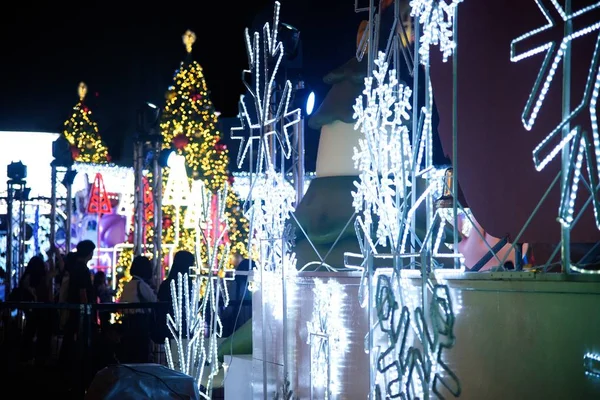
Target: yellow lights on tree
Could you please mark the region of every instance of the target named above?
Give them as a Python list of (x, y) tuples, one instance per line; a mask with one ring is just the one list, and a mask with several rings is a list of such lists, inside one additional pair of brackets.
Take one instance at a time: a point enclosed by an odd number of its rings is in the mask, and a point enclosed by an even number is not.
[[(195, 253), (196, 241), (196, 232), (195, 225), (199, 206), (213, 207), (218, 192), (225, 187), (227, 181), (232, 188), (233, 178), (228, 172), (229, 157), (227, 146), (220, 142), (222, 136), (217, 127), (217, 115), (211, 101), (201, 66), (191, 58), (192, 47), (196, 40), (196, 35), (188, 30), (182, 37), (188, 55), (174, 75), (172, 86), (168, 89), (160, 123), (164, 149), (173, 149), (176, 155), (183, 158), (189, 186), (192, 190), (190, 202), (178, 202), (170, 195), (169, 180), (173, 172), (172, 167), (163, 170), (163, 185), (167, 202), (163, 201), (162, 214), (162, 245), (175, 245), (174, 251), (185, 250)], [(240, 200), (233, 189), (227, 191), (226, 204), (226, 213), (229, 225), (228, 238), (231, 254), (239, 253), (246, 258), (249, 222), (244, 218)], [(127, 271), (131, 262), (131, 250), (125, 250), (119, 259), (118, 267), (124, 271), (118, 285), (131, 279)], [(153, 224), (149, 221), (146, 233), (146, 243), (153, 243)], [(206, 188), (206, 200), (196, 198), (199, 188)], [(200, 254), (202, 259), (207, 261), (207, 250), (201, 242)], [(219, 247), (219, 255), (225, 254), (225, 245)], [(231, 258), (226, 264), (229, 269), (233, 267)], [(168, 269), (168, 262), (164, 259), (163, 266)]]
[(96, 163), (105, 163), (110, 161), (107, 146), (103, 143), (99, 133), (97, 123), (92, 120), (92, 115), (91, 110), (83, 103), (87, 94), (87, 86), (82, 82), (78, 85), (79, 102), (74, 106), (72, 116), (65, 121), (63, 133), (71, 145), (71, 150), (74, 160), (79, 162)]
[[(191, 188), (198, 187), (198, 180), (214, 196), (225, 187), (226, 182), (232, 183), (232, 178), (228, 171), (229, 157), (227, 146), (220, 142), (222, 137), (217, 128), (217, 115), (210, 99), (208, 89), (201, 66), (191, 58), (192, 48), (197, 38), (193, 32), (187, 31), (182, 38), (188, 55), (174, 75), (173, 84), (168, 90), (160, 126), (163, 137), (163, 148), (174, 149), (177, 155), (183, 156)], [(186, 204), (179, 207), (163, 205), (163, 243), (177, 243), (177, 250), (182, 249), (194, 251), (195, 245), (195, 230), (190, 228), (190, 220), (197, 211), (193, 209), (197, 204)], [(238, 252), (246, 256), (248, 230), (248, 223), (243, 216), (239, 198), (233, 190), (229, 190), (226, 201), (226, 210), (230, 226), (228, 237), (232, 252)], [(167, 183), (172, 171), (164, 170), (164, 176)], [(212, 200), (207, 198), (204, 205), (211, 207)], [(201, 253), (204, 258), (205, 252), (202, 248)], [(183, 222), (182, 227), (177, 222)]]

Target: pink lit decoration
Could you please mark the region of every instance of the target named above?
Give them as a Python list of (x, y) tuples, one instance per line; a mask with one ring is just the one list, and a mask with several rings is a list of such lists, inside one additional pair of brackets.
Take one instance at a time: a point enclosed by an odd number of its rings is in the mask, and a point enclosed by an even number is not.
[(143, 194), (144, 216), (143, 227), (144, 233), (143, 237), (144, 245), (146, 244), (147, 230), (150, 222), (154, 217), (154, 204), (152, 192), (152, 189), (147, 178), (143, 176)]
[(101, 227), (102, 215), (112, 213), (112, 207), (107, 193), (105, 187), (101, 173), (96, 173), (92, 186), (92, 188), (87, 208), (88, 214), (97, 214), (97, 240), (96, 244), (99, 253), (102, 246), (101, 235)]
[(206, 239), (212, 246), (218, 240), (223, 232), (225, 232), (221, 243), (225, 244), (229, 243), (226, 221), (221, 219), (219, 215), (218, 198), (217, 194), (213, 194), (211, 199), (210, 208), (210, 218), (206, 221), (204, 229)]

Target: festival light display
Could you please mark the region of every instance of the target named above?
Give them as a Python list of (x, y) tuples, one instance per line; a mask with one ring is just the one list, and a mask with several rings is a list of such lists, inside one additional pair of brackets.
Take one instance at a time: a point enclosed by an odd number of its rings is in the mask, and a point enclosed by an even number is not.
[[(251, 205), (248, 211), (253, 226), (257, 232), (253, 240), (260, 256), (256, 262), (260, 272), (255, 274), (250, 286), (252, 291), (260, 289), (265, 301), (269, 306), (274, 317), (278, 320), (282, 320), (284, 311), (283, 306), (283, 280), (290, 284), (291, 290), (297, 273), (295, 252), (291, 251), (292, 247), (288, 240), (289, 236), (289, 227), (288, 222), (290, 215), (294, 210), (295, 190), (280, 174), (270, 169), (252, 190)], [(291, 293), (287, 293), (285, 297), (290, 298)]]
[[(178, 168), (177, 175), (182, 176), (182, 169), (188, 178), (188, 190), (195, 185), (194, 181), (200, 181), (211, 193), (211, 204), (216, 204), (217, 193), (228, 184), (230, 188), (234, 186), (234, 179), (228, 170), (229, 156), (227, 146), (221, 142), (221, 134), (217, 128), (217, 114), (212, 103), (202, 68), (192, 57), (191, 52), (197, 37), (192, 31), (186, 31), (182, 38), (188, 55), (175, 73), (173, 79), (173, 85), (168, 88), (166, 99), (160, 122), (160, 127), (163, 138), (163, 148), (174, 152), (185, 160), (185, 169)], [(194, 228), (186, 228), (186, 214), (189, 207), (194, 207), (193, 202), (181, 202), (169, 205), (167, 201), (162, 208), (162, 246), (175, 246), (174, 251), (183, 250), (194, 252), (196, 244)], [(229, 228), (226, 242), (230, 244), (230, 252), (247, 257), (249, 224), (244, 216), (239, 197), (234, 190), (226, 190), (227, 196), (225, 205)], [(118, 260), (120, 270), (126, 271), (129, 267), (131, 258), (131, 250), (124, 250)], [(154, 235), (153, 224), (149, 223), (146, 226), (146, 243), (152, 243)], [(168, 187), (171, 171), (167, 167), (163, 171), (164, 184)], [(202, 248), (200, 252), (206, 264), (208, 249)], [(225, 243), (220, 247), (221, 257), (224, 257)], [(129, 274), (125, 272), (121, 284), (129, 279)], [(227, 259), (228, 268), (233, 268), (232, 259)], [(152, 181), (152, 176), (148, 174), (148, 179)], [(163, 268), (169, 269), (165, 262)], [(217, 212), (213, 207), (213, 215)]]
[[(406, 122), (409, 118), (411, 88), (398, 83), (395, 70), (388, 71), (388, 65), (385, 61), (385, 54), (381, 51), (375, 62), (377, 69), (373, 71), (373, 77), (366, 77), (364, 96), (357, 99), (354, 107), (356, 120), (355, 129), (359, 129), (364, 135), (354, 153), (355, 166), (359, 171), (359, 180), (356, 184), (357, 189), (353, 194), (355, 208), (360, 215), (355, 219), (370, 242), (370, 228), (375, 223), (373, 216), (377, 217), (377, 229), (376, 234), (378, 241), (371, 246), (376, 254), (378, 245), (387, 246), (396, 250), (399, 246), (399, 234), (401, 221), (398, 216), (406, 198), (407, 188), (411, 186), (410, 174), (414, 164), (412, 147)], [(404, 196), (396, 197), (397, 190), (401, 191)]]
[[(216, 196), (217, 192), (223, 189), (227, 182), (231, 188), (233, 179), (228, 170), (229, 158), (227, 146), (220, 142), (221, 134), (217, 128), (217, 114), (209, 97), (208, 89), (201, 66), (191, 58), (192, 47), (196, 40), (195, 33), (188, 31), (182, 36), (188, 55), (174, 75), (173, 84), (168, 90), (166, 103), (162, 115), (160, 126), (163, 137), (163, 148), (173, 149), (177, 155), (185, 157), (185, 166), (192, 185), (194, 180), (199, 180)], [(239, 199), (233, 190), (228, 190), (226, 206), (229, 228), (228, 240), (232, 251), (246, 256), (247, 247), (248, 225), (241, 208)], [(164, 206), (163, 211), (163, 243), (175, 243), (175, 229), (176, 211), (173, 206)], [(195, 230), (182, 228), (179, 233), (177, 249), (194, 250), (195, 244)], [(180, 220), (185, 221), (185, 206), (180, 208)], [(167, 183), (170, 172), (165, 170), (164, 175)]]
[[(248, 28), (245, 35), (249, 66), (243, 77), (252, 76), (253, 82), (243, 81), (250, 95), (250, 103), (254, 105), (254, 118), (249, 114), (245, 95), (240, 97), (240, 126), (232, 128), (231, 137), (241, 142), (238, 154), (238, 166), (243, 162), (254, 142), (258, 144), (257, 158), (249, 161), (254, 164), (255, 177), (245, 205), (247, 210), (245, 214), (250, 222), (250, 230), (253, 234), (249, 247), (258, 250), (254, 279), (248, 286), (261, 290), (262, 308), (262, 332), (266, 331), (265, 312), (268, 301), (267, 296), (277, 299), (281, 298), (281, 304), (273, 304), (272, 311), (273, 315), (282, 317), (283, 332), (287, 332), (287, 317), (286, 313), (289, 294), (294, 290), (286, 284), (293, 283), (289, 273), (295, 274), (295, 254), (292, 249), (291, 229), (288, 223), (296, 195), (295, 191), (285, 179), (285, 170), (284, 159), (289, 158), (291, 151), (289, 131), (293, 125), (301, 121), (301, 109), (290, 109), (292, 86), (290, 81), (286, 79), (276, 99), (274, 92), (276, 77), (285, 53), (283, 44), (278, 38), (280, 3), (275, 1), (273, 25), (267, 22), (261, 32), (254, 32), (251, 38)], [(267, 393), (266, 358), (266, 336), (263, 335), (263, 392)], [(283, 341), (283, 367), (284, 379), (288, 380), (288, 352), (287, 339)], [(252, 196), (255, 190), (269, 194), (261, 198)], [(276, 295), (269, 293), (282, 293)]]
[[(452, 252), (447, 254), (439, 251), (446, 219), (455, 220), (454, 215), (446, 215), (448, 210), (433, 210), (432, 204), (439, 194), (451, 188), (440, 187), (439, 174), (432, 165), (432, 126), (433, 102), (429, 75), (425, 74), (425, 103), (421, 110), (413, 110), (411, 104), (412, 90), (399, 82), (397, 70), (389, 66), (398, 57), (369, 48), (369, 56), (373, 64), (372, 76), (365, 78), (365, 89), (354, 105), (356, 126), (364, 135), (355, 151), (354, 157), (359, 176), (353, 196), (355, 209), (360, 216), (355, 223), (361, 254), (347, 253), (346, 266), (363, 271), (358, 297), (362, 306), (370, 310), (370, 328), (365, 341), (365, 349), (370, 356), (370, 396), (377, 398), (429, 398), (434, 394), (440, 396), (442, 385), (454, 398), (460, 395), (461, 387), (457, 376), (444, 364), (442, 350), (451, 348), (454, 343), (453, 329), (455, 315), (448, 287), (431, 282), (429, 275), (435, 257), (461, 258), (460, 254)], [(422, 27), (423, 35), (419, 37), (421, 63), (428, 67), (430, 46), (439, 44), (445, 62), (456, 47), (453, 35), (453, 23), (458, 1), (411, 1), (411, 14)], [(415, 293), (403, 271), (408, 265), (421, 270), (421, 287)], [(426, 203), (426, 217), (425, 236), (420, 236), (415, 226), (416, 212)], [(374, 259), (392, 261), (391, 268), (375, 271)], [(392, 31), (390, 50), (400, 51), (402, 40)], [(410, 139), (407, 125), (410, 118), (417, 129)], [(425, 189), (417, 194), (417, 179), (425, 179)], [(353, 263), (353, 257), (360, 259), (360, 263)], [(422, 117), (416, 125), (416, 114)], [(445, 326), (439, 326), (439, 321), (445, 321)], [(396, 23), (402, 23), (398, 15)], [(427, 308), (432, 315), (424, 313)]]
[(463, 0), (451, 0), (447, 3), (446, 0), (410, 0), (411, 12), (411, 16), (415, 17), (423, 27), (422, 35), (420, 37), (420, 46), (419, 53), (421, 57), (421, 62), (424, 66), (429, 64), (430, 47), (438, 44), (442, 53), (444, 63), (451, 56), (456, 46), (456, 42), (453, 36), (453, 27), (457, 5)]
[[(259, 32), (254, 32), (252, 39), (247, 28), (245, 34), (249, 65), (248, 73), (255, 79), (253, 83), (244, 82), (253, 100), (256, 118), (251, 117), (246, 104), (247, 100), (245, 96), (240, 97), (240, 126), (232, 128), (232, 138), (240, 141), (240, 149), (238, 153), (238, 164), (241, 165), (248, 154), (249, 147), (254, 142), (258, 142), (258, 154), (256, 160), (256, 180), (247, 200), (247, 217), (250, 221), (251, 231), (255, 232), (252, 245), (259, 250), (260, 254), (257, 261), (259, 272), (255, 274), (254, 288), (260, 287), (260, 282), (271, 282), (278, 287), (270, 287), (268, 292), (280, 292), (284, 271), (292, 271), (292, 266), (286, 264), (286, 260), (294, 262), (295, 258), (288, 244), (287, 229), (290, 213), (294, 211), (293, 204), (295, 193), (293, 188), (285, 179), (284, 172), (279, 170), (269, 150), (271, 140), (278, 142), (277, 151), (288, 159), (291, 150), (289, 131), (292, 126), (300, 121), (300, 109), (289, 110), (292, 91), (291, 82), (286, 80), (278, 101), (274, 103), (273, 86), (285, 53), (283, 45), (278, 36), (280, 3), (275, 1), (274, 24), (265, 23), (262, 38)], [(242, 135), (244, 131), (249, 131), (249, 137)], [(254, 196), (254, 191), (263, 192)], [(272, 280), (268, 274), (275, 274)], [(282, 126), (281, 131), (277, 130), (277, 126)]]
[[(170, 286), (173, 310), (172, 313), (167, 315), (167, 326), (174, 339), (173, 346), (168, 338), (165, 341), (165, 346), (167, 359), (167, 363), (170, 369), (176, 370), (191, 376), (195, 376), (198, 365), (198, 361), (199, 345), (201, 338), (204, 334), (204, 321), (201, 314), (199, 292), (200, 294), (199, 279), (190, 280), (188, 273), (183, 275), (179, 273), (176, 279), (172, 280)], [(177, 358), (172, 357), (174, 352)]]

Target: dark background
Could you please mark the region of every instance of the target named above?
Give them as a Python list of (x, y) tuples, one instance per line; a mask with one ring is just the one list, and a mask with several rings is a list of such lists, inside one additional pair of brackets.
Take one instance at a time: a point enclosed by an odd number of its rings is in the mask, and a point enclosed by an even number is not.
[[(203, 66), (213, 103), (223, 117), (234, 117), (237, 113), (237, 102), (242, 91), (241, 72), (247, 65), (243, 32), (245, 27), (258, 26), (257, 15), (272, 18), (274, 1), (254, 0), (250, 1), (216, 1), (144, 3), (138, 2), (85, 2), (66, 5), (15, 3), (0, 26), (0, 38), (2, 59), (0, 79), (0, 130), (61, 132), (63, 123), (77, 102), (77, 85), (82, 80), (88, 85), (87, 102), (116, 163), (128, 165), (131, 161), (131, 139), (135, 130), (135, 111), (145, 100), (160, 105), (164, 104), (164, 95), (185, 53), (180, 36), (189, 28), (198, 35), (192, 56)], [(358, 23), (367, 17), (366, 13), (355, 14), (353, 0), (314, 1), (282, 0), (281, 20), (300, 29), (303, 46), (303, 79), (317, 92), (317, 105), (329, 88), (322, 83), (322, 76), (354, 56)], [(314, 170), (318, 132), (306, 130), (307, 170)], [(228, 142), (229, 132), (223, 132), (224, 139)]]

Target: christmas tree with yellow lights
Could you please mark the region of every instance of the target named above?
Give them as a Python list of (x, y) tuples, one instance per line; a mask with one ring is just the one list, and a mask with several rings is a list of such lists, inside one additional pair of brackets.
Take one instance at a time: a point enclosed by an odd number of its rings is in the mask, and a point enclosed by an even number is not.
[[(184, 157), (189, 188), (174, 188), (175, 191), (189, 192), (192, 199), (198, 200), (198, 196), (203, 196), (195, 188), (201, 187), (208, 190), (208, 198), (204, 203), (209, 209), (210, 218), (214, 221), (219, 220), (215, 210), (217, 193), (229, 184), (225, 213), (228, 219), (229, 229), (227, 236), (231, 254), (239, 253), (246, 258), (249, 225), (244, 216), (239, 197), (232, 188), (233, 178), (228, 171), (229, 157), (227, 146), (221, 142), (221, 134), (217, 128), (217, 115), (210, 99), (208, 90), (201, 67), (197, 62), (192, 60), (191, 53), (196, 37), (193, 32), (188, 31), (182, 36), (188, 55), (174, 75), (174, 85), (169, 87), (166, 97), (166, 104), (163, 110), (160, 125), (163, 138), (163, 149), (173, 149), (176, 154)], [(171, 204), (162, 206), (162, 244), (177, 244), (175, 251), (182, 250), (195, 251), (196, 239), (196, 229), (189, 226), (189, 221), (195, 217), (198, 210), (190, 203), (174, 205), (177, 201), (164, 201)], [(129, 268), (133, 257), (132, 250), (125, 250), (120, 255), (117, 267), (120, 292), (124, 283), (130, 280)], [(147, 220), (146, 233), (147, 243), (152, 243), (154, 239), (152, 215)], [(163, 170), (163, 188), (169, 188), (169, 168)], [(205, 244), (201, 239), (200, 253), (204, 263), (207, 262)], [(214, 236), (214, 227), (204, 229), (205, 237)], [(232, 259), (226, 264), (232, 269)], [(169, 267), (163, 259), (163, 265), (165, 269)], [(175, 229), (177, 219), (179, 223), (179, 229)], [(174, 238), (179, 230), (178, 241)], [(219, 250), (224, 251), (224, 244)]]
[[(227, 146), (221, 142), (222, 137), (217, 128), (217, 115), (210, 99), (208, 90), (201, 66), (192, 59), (191, 53), (196, 37), (193, 32), (187, 31), (182, 37), (188, 55), (174, 75), (173, 84), (168, 90), (160, 124), (163, 140), (163, 148), (172, 150), (185, 158), (187, 174), (190, 180), (190, 186), (194, 186), (193, 181), (201, 181), (204, 187), (211, 192), (213, 197), (229, 183), (226, 210), (229, 226), (228, 239), (232, 253), (238, 252), (245, 256), (247, 252), (248, 222), (243, 215), (238, 195), (232, 189), (233, 178), (228, 170), (229, 158)], [(163, 243), (178, 243), (178, 250), (186, 250), (193, 251), (195, 247), (195, 229), (181, 228), (177, 242), (174, 236), (175, 207), (171, 206), (163, 206)], [(179, 208), (181, 222), (185, 220), (185, 212), (191, 211), (192, 204)], [(167, 168), (163, 174), (167, 183), (169, 172)], [(217, 202), (211, 201), (208, 206), (213, 205)], [(206, 252), (201, 249), (203, 257)]]
[(71, 150), (74, 161), (88, 163), (106, 163), (110, 161), (108, 150), (101, 138), (98, 131), (98, 125), (92, 118), (91, 110), (86, 106), (84, 102), (87, 92), (87, 86), (82, 82), (78, 86), (79, 101), (74, 107), (71, 117), (65, 121), (64, 126), (63, 134), (71, 145)]

